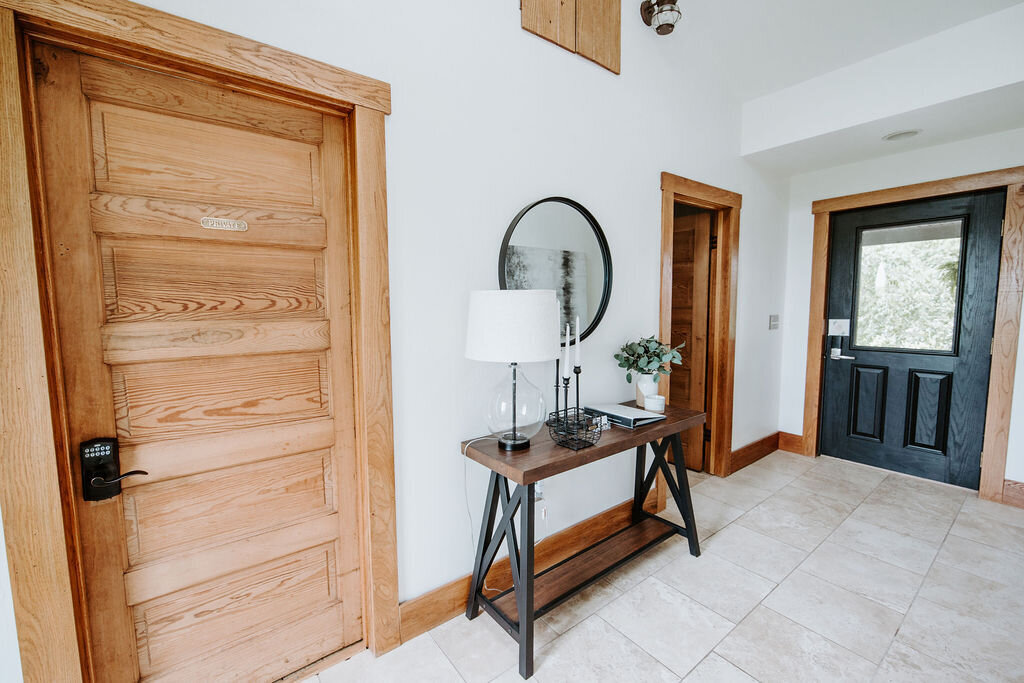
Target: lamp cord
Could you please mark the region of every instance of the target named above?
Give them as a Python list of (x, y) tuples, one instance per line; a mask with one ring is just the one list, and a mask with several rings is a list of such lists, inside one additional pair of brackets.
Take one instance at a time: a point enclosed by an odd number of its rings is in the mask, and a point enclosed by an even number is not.
[[(464, 470), (464, 497), (465, 507), (469, 524), (469, 534), (470, 548), (475, 554), (476, 546), (476, 542), (474, 538), (474, 525), (468, 495), (468, 466), (469, 458), (463, 458)], [(487, 436), (474, 439), (466, 443), (466, 450), (474, 443), (479, 441), (494, 440), (498, 440), (497, 436)], [(486, 574), (483, 578), (483, 588), (486, 590), (493, 590), (488, 587), (486, 583)]]

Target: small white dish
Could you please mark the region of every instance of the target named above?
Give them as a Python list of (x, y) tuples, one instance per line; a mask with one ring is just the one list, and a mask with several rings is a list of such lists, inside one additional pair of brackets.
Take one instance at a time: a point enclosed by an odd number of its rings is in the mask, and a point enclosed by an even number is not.
[(665, 409), (665, 397), (660, 395), (649, 395), (645, 397), (645, 404), (644, 409), (651, 412), (663, 413)]

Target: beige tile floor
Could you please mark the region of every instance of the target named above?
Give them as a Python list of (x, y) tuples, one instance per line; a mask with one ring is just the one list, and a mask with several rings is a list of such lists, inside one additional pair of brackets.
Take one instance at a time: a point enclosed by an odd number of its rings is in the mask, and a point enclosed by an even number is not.
[[(1022, 681), (1024, 670), (1024, 511), (979, 500), (974, 492), (825, 457), (812, 460), (779, 450), (725, 480), (690, 474), (696, 517), (702, 541), (702, 557), (691, 558), (682, 539), (673, 539), (644, 554), (544, 617), (536, 627), (536, 679), (539, 683), (639, 681)], [(319, 674), (319, 683), (428, 681), (477, 683), (518, 681), (515, 643), (486, 614), (471, 622), (460, 616), (376, 659), (366, 651)]]

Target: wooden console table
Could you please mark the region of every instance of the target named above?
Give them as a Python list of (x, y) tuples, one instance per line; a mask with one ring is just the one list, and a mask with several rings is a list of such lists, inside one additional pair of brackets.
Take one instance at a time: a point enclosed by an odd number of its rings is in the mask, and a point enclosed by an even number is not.
[[(534, 620), (628, 560), (677, 533), (687, 538), (691, 555), (699, 556), (700, 550), (683, 456), (680, 433), (705, 423), (705, 413), (668, 406), (665, 420), (631, 430), (614, 426), (606, 431), (596, 445), (576, 452), (556, 445), (544, 430), (533, 439), (530, 449), (511, 453), (501, 450), (495, 441), (470, 440), (461, 444), (465, 455), (491, 470), (470, 588), (466, 617), (473, 620), (483, 607), (519, 644), (519, 670), (524, 679), (533, 675)], [(534, 575), (534, 490), (536, 482), (633, 448), (636, 452), (632, 525), (538, 574)], [(685, 525), (681, 526), (645, 511), (643, 505), (659, 471), (663, 474)], [(514, 586), (492, 598), (482, 594), (483, 582), (503, 541), (508, 549)], [(650, 468), (645, 472), (646, 445), (650, 444), (654, 455)], [(673, 453), (674, 469), (664, 457), (670, 445)], [(518, 540), (515, 516), (519, 511)], [(517, 484), (512, 491), (509, 481)]]

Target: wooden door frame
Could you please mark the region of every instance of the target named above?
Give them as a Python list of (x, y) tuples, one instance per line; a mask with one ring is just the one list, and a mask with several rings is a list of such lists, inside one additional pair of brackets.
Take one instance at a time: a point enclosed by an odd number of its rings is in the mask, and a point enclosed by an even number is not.
[[(659, 338), (666, 343), (671, 341), (672, 276), (674, 229), (674, 207), (678, 203), (714, 211), (718, 243), (713, 255), (716, 270), (715, 307), (709, 314), (709, 326), (713, 331), (709, 352), (712, 360), (706, 380), (712, 388), (711, 442), (707, 460), (707, 470), (718, 476), (726, 476), (732, 472), (732, 434), (736, 321), (736, 293), (739, 229), (742, 195), (663, 171), (661, 175), (662, 208), (661, 213), (661, 272)], [(670, 389), (669, 382), (660, 382), (660, 391), (668, 400)]]
[(1002, 503), (1005, 484), (1005, 469), (1022, 301), (1024, 294), (1024, 165), (1000, 170), (815, 201), (811, 204), (814, 221), (803, 428), (803, 454), (813, 457), (818, 454), (827, 308), (828, 264), (832, 213), (893, 203), (1003, 187), (1007, 187), (1007, 200), (1004, 218), (993, 345), (991, 359), (979, 496), (985, 499)]
[(0, 0), (0, 206), (12, 220), (0, 226), (0, 324), (4, 337), (4, 354), (0, 354), (3, 451), (0, 455), (0, 501), (22, 669), (26, 680), (92, 680), (91, 655), (83, 604), (84, 592), (70, 462), (71, 449), (66, 441), (50, 284), (43, 256), (40, 178), (31, 126), (33, 107), (24, 80), (28, 67), (27, 42), (36, 38), (78, 51), (314, 109), (343, 118), (346, 124), (353, 354), (356, 454), (359, 470), (364, 644), (378, 655), (400, 644), (389, 321), (384, 118), (390, 111), (390, 88), (388, 84), (124, 0)]

